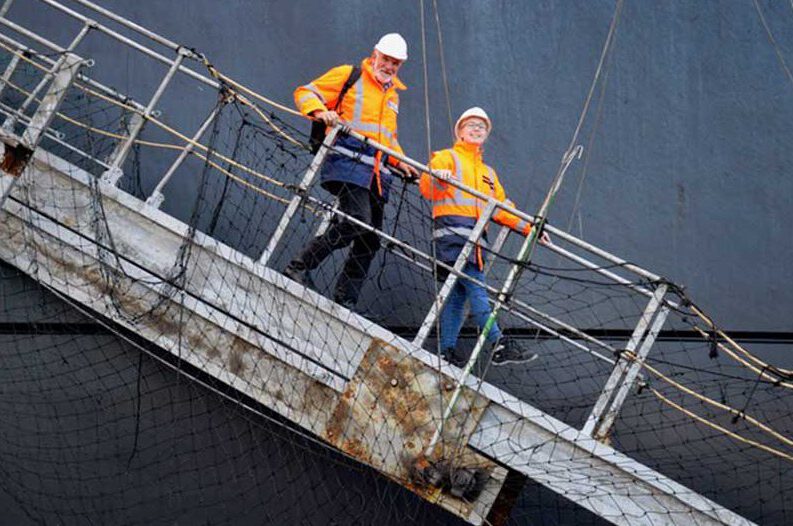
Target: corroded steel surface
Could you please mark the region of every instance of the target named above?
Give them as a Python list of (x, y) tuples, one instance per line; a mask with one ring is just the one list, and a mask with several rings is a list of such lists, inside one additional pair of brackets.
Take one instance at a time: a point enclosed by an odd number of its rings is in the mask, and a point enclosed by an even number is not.
[(418, 486), (412, 482), (411, 471), (414, 465), (421, 460), (421, 456), (441, 420), (441, 415), (455, 386), (453, 380), (383, 341), (373, 340), (355, 375), (348, 384), (331, 416), (324, 434), (326, 440), (347, 453), (385, 473), (418, 494), (475, 523), (481, 522), (481, 513), (485, 514), (492, 504), (506, 474), (505, 470), (466, 446), (467, 438), (474, 429), (489, 401), (466, 387), (452, 416), (445, 424), (441, 440), (431, 460), (445, 460), (462, 469), (481, 470), (489, 476), (486, 488), (475, 503), (467, 503), (435, 488)]

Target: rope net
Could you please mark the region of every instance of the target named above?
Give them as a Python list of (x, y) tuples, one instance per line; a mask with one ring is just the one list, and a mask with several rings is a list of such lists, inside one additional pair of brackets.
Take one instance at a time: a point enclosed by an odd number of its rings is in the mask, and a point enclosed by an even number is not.
[[(270, 108), (209, 67), (220, 87), (193, 117), (210, 123), (199, 138), (156, 112), (141, 120), (142, 108), (78, 76), (61, 94), (62, 102), (0, 212), (0, 282), (2, 341), (0, 498), (20, 522), (65, 523), (221, 522), (282, 524), (633, 523), (665, 518), (683, 523), (690, 517), (687, 505), (670, 506), (669, 499), (696, 500), (703, 513), (720, 513), (723, 507), (759, 524), (789, 524), (793, 519), (792, 372), (767, 363), (768, 347), (748, 348), (730, 339), (676, 285), (650, 278), (559, 233), (551, 247), (538, 246), (530, 263), (515, 260), (523, 237), (513, 233), (497, 248), (499, 226), (490, 225), (487, 282), (492, 302), (514, 264), (524, 269), (498, 320), (505, 336), (539, 356), (532, 363), (494, 364), (489, 349), (480, 356), (448, 420), (442, 418), (461, 373), (438, 355), (437, 322), (423, 346), (412, 344), (444, 284), (436, 278), (430, 205), (410, 182), (396, 180), (378, 238), (381, 245), (353, 311), (333, 303), (333, 290), (348, 254), (338, 250), (312, 273), (316, 290), (294, 283), (280, 273), (310, 239), (340, 217), (334, 199), (315, 180), (300, 188), (312, 161), (305, 124)], [(21, 138), (54, 83), (47, 73), (60, 55), (41, 55), (2, 44), (3, 69), (19, 57), (0, 94), (6, 132)], [(640, 325), (651, 298), (661, 288), (668, 289), (655, 315), (667, 316), (650, 339), (631, 340)], [(624, 404), (609, 404), (594, 429), (601, 446), (582, 433), (605, 389), (609, 401), (625, 383)], [(295, 195), (297, 210), (265, 265), (258, 263)], [(130, 139), (117, 191), (100, 182)], [(480, 331), (468, 321), (461, 331), (459, 353), (468, 356)], [(639, 482), (614, 477), (609, 468), (635, 460)], [(161, 206), (145, 204), (171, 167)], [(629, 380), (608, 384), (615, 368), (624, 368)], [(440, 428), (440, 445), (427, 452), (431, 436)]]

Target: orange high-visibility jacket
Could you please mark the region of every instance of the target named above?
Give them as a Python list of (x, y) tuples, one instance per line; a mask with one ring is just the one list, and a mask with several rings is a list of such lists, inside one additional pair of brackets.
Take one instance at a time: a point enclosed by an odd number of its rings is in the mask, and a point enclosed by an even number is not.
[[(422, 195), (433, 202), (434, 233), (432, 238), (436, 239), (438, 258), (444, 261), (452, 261), (456, 258), (485, 208), (487, 203), (453, 186), (423, 173), (419, 184)], [(478, 146), (458, 141), (453, 148), (433, 153), (429, 166), (433, 170), (450, 170), (455, 180), (501, 202), (512, 203), (506, 199), (506, 195), (494, 169), (484, 163), (481, 150)], [(531, 229), (531, 224), (510, 213), (497, 208), (492, 220), (527, 236)], [(486, 241), (481, 239), (470, 259), (482, 268), (481, 246), (486, 245)]]
[[(343, 99), (341, 107), (336, 109), (345, 123), (353, 130), (399, 152), (404, 153), (398, 142), (397, 121), (399, 110), (399, 99), (398, 90), (405, 90), (406, 86), (395, 76), (387, 89), (375, 79), (370, 59), (366, 58), (361, 63), (361, 77), (349, 90)], [(296, 89), (294, 95), (296, 105), (300, 112), (307, 115), (316, 110), (326, 111), (335, 105), (342, 88), (352, 71), (353, 65), (342, 65), (333, 68), (313, 81)]]

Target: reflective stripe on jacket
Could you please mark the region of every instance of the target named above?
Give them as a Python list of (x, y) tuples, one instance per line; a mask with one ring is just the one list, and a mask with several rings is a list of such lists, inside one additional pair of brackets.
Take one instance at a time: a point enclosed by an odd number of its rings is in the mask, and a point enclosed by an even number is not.
[[(361, 75), (345, 95), (341, 107), (336, 110), (345, 124), (349, 125), (351, 129), (398, 152), (404, 153), (398, 142), (397, 121), (399, 110), (399, 99), (398, 90), (405, 90), (406, 86), (395, 76), (387, 88), (381, 85), (375, 78), (370, 59), (366, 58), (361, 63)], [(352, 70), (352, 65), (341, 65), (333, 68), (308, 84), (298, 87), (294, 93), (294, 99), (297, 107), (302, 114), (308, 115), (314, 111), (325, 111), (335, 106), (343, 85), (349, 77)]]
[[(420, 190), (423, 196), (433, 202), (434, 234), (437, 257), (443, 261), (450, 262), (456, 259), (486, 206), (487, 202), (442, 181), (436, 179), (425, 173), (420, 180)], [(478, 146), (458, 141), (453, 148), (433, 153), (429, 166), (432, 170), (450, 170), (455, 180), (501, 202), (509, 203), (495, 171), (483, 162), (481, 150)], [(492, 218), (495, 222), (526, 235), (531, 231), (531, 224), (510, 213), (497, 208)], [(486, 236), (484, 236), (468, 260), (483, 267), (482, 247), (486, 247)]]

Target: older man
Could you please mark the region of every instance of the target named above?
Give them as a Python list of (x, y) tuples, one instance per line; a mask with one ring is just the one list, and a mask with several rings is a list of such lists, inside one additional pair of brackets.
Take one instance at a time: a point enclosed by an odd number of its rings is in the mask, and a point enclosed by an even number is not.
[[(351, 129), (398, 152), (403, 153), (398, 141), (397, 123), (399, 111), (399, 91), (407, 88), (396, 75), (407, 57), (407, 44), (399, 34), (391, 33), (383, 36), (375, 46), (371, 56), (364, 59), (359, 66), (345, 65), (335, 67), (308, 84), (298, 87), (294, 93), (296, 105), (302, 113), (329, 126), (342, 122)], [(418, 176), (413, 168), (350, 136), (342, 135), (337, 139), (334, 149), (323, 166), (320, 176), (321, 185), (337, 197), (340, 211), (377, 229), (382, 228), (384, 211), (395, 169), (411, 177)], [(371, 263), (380, 246), (379, 236), (340, 216), (334, 218), (329, 228), (321, 235), (313, 240), (289, 263), (284, 272), (286, 276), (304, 285), (313, 286), (309, 271), (316, 268), (334, 251), (353, 244), (335, 288), (334, 300), (349, 308), (354, 307)]]
[[(481, 200), (444, 182), (452, 179), (502, 202), (507, 201), (504, 190), (494, 169), (484, 163), (482, 150), (493, 125), (485, 111), (476, 106), (465, 111), (455, 125), (456, 142), (453, 147), (434, 153), (428, 166), (442, 177), (440, 181), (425, 173), (420, 180), (420, 192), (433, 203), (434, 238), (437, 258), (451, 266), (460, 254), (486, 204)], [(469, 301), (473, 318), (480, 329), (484, 327), (490, 313), (487, 291), (481, 285), (461, 277), (452, 290), (440, 315), (440, 338), (441, 352), (447, 360), (458, 365), (465, 363), (456, 352), (457, 339), (464, 320), (465, 301)], [(496, 365), (526, 362), (536, 359), (537, 355), (523, 348), (516, 339), (503, 336), (497, 324), (493, 324), (487, 336), (487, 341), (493, 350), (492, 362)], [(484, 258), (481, 245), (477, 244), (463, 270), (464, 274), (480, 282), (484, 282)], [(499, 209), (493, 216), (493, 220), (527, 236), (533, 225), (512, 214)], [(543, 235), (542, 242), (549, 242), (548, 236)], [(440, 277), (445, 279), (446, 273), (441, 271)]]

